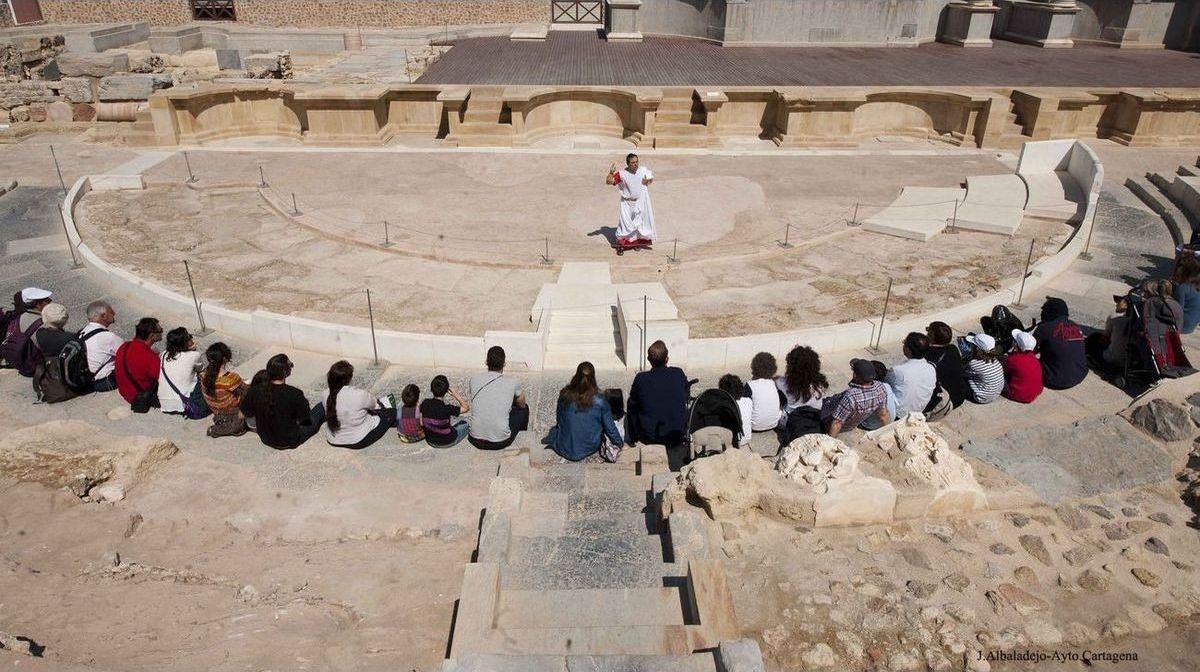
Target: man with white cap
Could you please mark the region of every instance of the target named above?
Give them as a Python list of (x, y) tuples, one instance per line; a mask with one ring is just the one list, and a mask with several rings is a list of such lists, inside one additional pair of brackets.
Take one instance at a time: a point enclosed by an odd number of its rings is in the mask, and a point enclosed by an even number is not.
[(996, 341), (992, 336), (985, 334), (970, 334), (962, 339), (964, 352), (965, 370), (970, 400), (979, 404), (987, 404), (999, 398), (1003, 390), (1005, 381), (1003, 366), (995, 357)]
[(20, 374), (28, 377), (33, 375), (35, 364), (42, 358), (33, 342), (33, 335), (43, 324), (41, 312), (51, 301), (52, 292), (34, 287), (27, 287), (20, 292), (20, 298), (23, 305), (23, 312), (15, 319), (8, 322), (7, 329), (0, 347), (0, 357), (10, 366), (17, 369)]
[(1015, 328), (1012, 332), (1014, 350), (1001, 361), (1006, 381), (1002, 396), (1020, 403), (1032, 403), (1043, 391), (1042, 371), (1040, 362), (1034, 351), (1037, 345), (1036, 340), (1031, 334)]
[(50, 291), (34, 287), (29, 287), (21, 290), (21, 298), (25, 306), (25, 311), (16, 322), (16, 329), (23, 332), (30, 328), (34, 322), (41, 319), (42, 309), (52, 301), (52, 295)]

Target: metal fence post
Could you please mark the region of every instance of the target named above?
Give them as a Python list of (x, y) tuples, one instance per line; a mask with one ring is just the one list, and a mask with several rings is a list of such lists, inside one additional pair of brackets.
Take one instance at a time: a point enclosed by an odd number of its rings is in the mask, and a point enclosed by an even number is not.
[(200, 331), (198, 335), (203, 335), (210, 333), (207, 327), (200, 307), (188, 261), (185, 258), (184, 262), (186, 275), (188, 279), (189, 285), (200, 326)]
[(182, 153), (185, 161), (185, 165), (188, 173), (188, 177), (187, 184), (193, 184), (198, 181), (194, 174), (190, 165), (190, 161), (186, 151)]
[(1024, 307), (1022, 303), (1023, 299), (1023, 294), (1027, 279), (1029, 275), (1029, 268), (1031, 264), (1032, 256), (1036, 242), (1036, 238), (1031, 240), (1030, 247), (1022, 278), (1017, 301), (1014, 305), (1016, 307)]
[(371, 293), (369, 288), (366, 288), (366, 294), (367, 298), (371, 337), (373, 349), (373, 363), (377, 366), (379, 361), (378, 354), (375, 327), (373, 316), (373, 309), (371, 299)]
[(53, 145), (50, 145), (49, 147), (59, 180), (64, 195), (66, 195), (68, 191), (61, 171)]
[(57, 205), (56, 208), (58, 211), (67, 241), (69, 250), (72, 257), (73, 267), (77, 268), (80, 267), (75, 248), (75, 246), (72, 242), (67, 225), (65, 221), (65, 216), (61, 205)]
[(894, 280), (890, 277), (882, 311), (875, 346), (877, 351), (880, 347), (882, 337), (882, 333), (890, 300)]

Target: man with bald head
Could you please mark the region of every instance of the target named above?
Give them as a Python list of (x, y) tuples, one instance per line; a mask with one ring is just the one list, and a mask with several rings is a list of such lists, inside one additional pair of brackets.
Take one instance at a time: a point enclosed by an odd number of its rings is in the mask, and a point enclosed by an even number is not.
[(628, 409), (630, 420), (631, 438), (642, 444), (661, 444), (670, 448), (683, 444), (686, 436), (688, 391), (687, 377), (680, 368), (668, 366), (669, 352), (664, 342), (659, 340), (650, 345), (647, 352), (647, 359), (651, 368), (636, 375), (631, 388)]

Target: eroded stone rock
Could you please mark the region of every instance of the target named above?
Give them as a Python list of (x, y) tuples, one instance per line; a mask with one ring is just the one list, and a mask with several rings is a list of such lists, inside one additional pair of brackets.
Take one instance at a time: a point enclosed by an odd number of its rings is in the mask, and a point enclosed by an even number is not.
[(1170, 555), (1169, 550), (1165, 542), (1156, 537), (1149, 537), (1144, 543), (1144, 547), (1148, 550), (1154, 553), (1166, 556)]
[(1140, 567), (1133, 567), (1131, 572), (1138, 581), (1144, 585), (1151, 588), (1155, 588), (1162, 584), (1161, 578), (1155, 573), (1148, 569)]
[(923, 513), (930, 516), (941, 516), (987, 509), (987, 498), (973, 473), (973, 469), (967, 461), (950, 449), (948, 443), (918, 415), (908, 415), (904, 419), (893, 424), (891, 431), (878, 436), (878, 447), (889, 454), (898, 453), (904, 456), (903, 468), (935, 492)]
[(1110, 584), (1109, 578), (1101, 572), (1092, 569), (1088, 569), (1081, 574), (1078, 579), (1079, 586), (1092, 592), (1105, 592), (1109, 590)]
[(1170, 442), (1185, 440), (1191, 437), (1194, 427), (1189, 412), (1183, 407), (1164, 399), (1154, 399), (1148, 403), (1135, 409), (1131, 416), (1131, 423), (1159, 439)]
[(1049, 609), (1049, 604), (1044, 600), (1012, 584), (1004, 583), (998, 587), (999, 594), (1022, 616)]
[(175, 445), (166, 440), (143, 437), (119, 437), (106, 434), (84, 422), (69, 420), (50, 422), (13, 431), (0, 440), (0, 472), (17, 480), (37, 482), (52, 488), (68, 488), (80, 497), (86, 496), (95, 501), (120, 501), (127, 491), (149, 477), (165, 462), (179, 452)]
[(1051, 557), (1041, 537), (1036, 535), (1021, 535), (1018, 540), (1022, 547), (1033, 557), (1046, 566), (1052, 566), (1052, 562)]

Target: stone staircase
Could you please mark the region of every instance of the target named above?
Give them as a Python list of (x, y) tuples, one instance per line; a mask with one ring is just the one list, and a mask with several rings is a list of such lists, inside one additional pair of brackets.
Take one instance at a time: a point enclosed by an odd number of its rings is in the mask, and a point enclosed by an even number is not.
[(710, 521), (690, 512), (661, 517), (655, 485), (666, 486), (667, 456), (661, 445), (626, 449), (617, 464), (564, 462), (552, 452), (539, 446), (504, 456), (483, 515), (475, 561), (467, 565), (444, 672), (489, 671), (553, 672), (638, 670), (702, 672), (761, 670), (761, 656), (754, 642), (740, 639), (722, 564), (712, 556), (714, 533)]
[(1149, 172), (1143, 177), (1130, 177), (1124, 184), (1152, 210), (1162, 218), (1170, 230), (1177, 245), (1188, 242), (1193, 232), (1200, 229), (1200, 157), (1194, 166), (1179, 166), (1175, 173), (1159, 173)]

